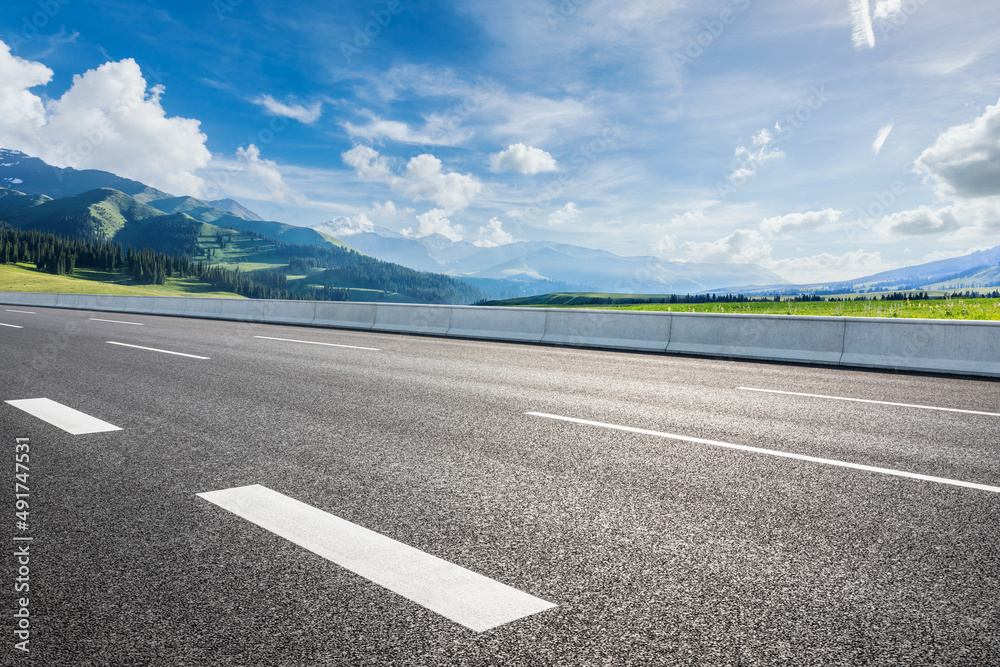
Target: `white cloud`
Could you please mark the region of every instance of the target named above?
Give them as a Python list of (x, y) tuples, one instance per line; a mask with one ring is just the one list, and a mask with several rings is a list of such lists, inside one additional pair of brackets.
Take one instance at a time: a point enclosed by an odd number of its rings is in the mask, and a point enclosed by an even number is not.
[(37, 150), (39, 132), (46, 121), (46, 113), (42, 100), (27, 89), (48, 83), (53, 77), (53, 71), (40, 63), (27, 61), (12, 55), (7, 45), (0, 41), (0, 146), (32, 152)]
[(517, 143), (498, 153), (491, 155), (490, 164), (492, 171), (497, 172), (513, 169), (525, 175), (557, 171), (558, 167), (556, 161), (551, 154), (543, 150), (520, 143)]
[(654, 254), (665, 257), (677, 249), (676, 237), (672, 235), (665, 235), (653, 244), (651, 248)]
[(706, 263), (737, 263), (762, 264), (770, 260), (772, 248), (758, 231), (752, 230), (738, 229), (730, 234), (716, 241), (702, 242), (686, 242), (677, 247), (692, 261)]
[(700, 211), (688, 211), (682, 214), (676, 214), (671, 217), (670, 222), (671, 226), (699, 227), (707, 224), (708, 220), (704, 212)]
[(343, 162), (353, 168), (360, 178), (367, 181), (378, 181), (388, 179), (391, 175), (391, 170), (387, 160), (376, 151), (368, 146), (358, 145), (342, 154)]
[(932, 208), (925, 205), (915, 209), (892, 214), (881, 218), (874, 226), (875, 231), (884, 237), (922, 236), (961, 231), (985, 235), (992, 238), (1000, 228), (1000, 196), (963, 200), (940, 208)]
[(251, 143), (245, 148), (241, 147), (236, 150), (237, 168), (248, 176), (252, 187), (261, 195), (266, 195), (261, 199), (269, 199), (273, 201), (283, 202), (288, 200), (301, 201), (302, 197), (286, 184), (276, 162), (262, 158), (258, 147)]
[(776, 260), (772, 258), (773, 249), (758, 231), (739, 229), (715, 242), (687, 242), (680, 245), (679, 250), (686, 254), (689, 260), (699, 262), (729, 264), (756, 264), (774, 272), (793, 282), (800, 283), (824, 282), (849, 279), (888, 269), (878, 252), (870, 253), (860, 249), (840, 255), (825, 253), (809, 256)]
[(514, 242), (514, 236), (502, 229), (502, 222), (496, 217), (492, 217), (488, 224), (480, 227), (479, 232), (480, 239), (474, 242), (474, 245), (481, 247), (494, 247), (509, 244)]
[(443, 172), (441, 160), (430, 154), (422, 154), (413, 158), (408, 162), (403, 176), (393, 179), (391, 184), (406, 193), (415, 201), (425, 200), (434, 202), (437, 206), (450, 211), (464, 210), (482, 190), (482, 183), (470, 174), (461, 174), (454, 172)]
[(321, 115), (322, 111), (321, 103), (317, 102), (307, 107), (299, 104), (289, 104), (280, 102), (269, 95), (262, 95), (252, 100), (253, 103), (264, 108), (267, 114), (274, 116), (285, 117), (300, 121), (306, 124), (311, 124), (317, 121)]
[(804, 257), (768, 261), (762, 264), (768, 269), (795, 283), (830, 282), (858, 278), (894, 268), (883, 261), (880, 252), (865, 252), (863, 248), (840, 255), (825, 253)]
[(881, 128), (872, 144), (873, 154), (877, 156), (883, 147), (889, 135), (893, 129), (894, 125), (893, 123), (889, 123)]
[(402, 229), (402, 235), (418, 238), (434, 234), (440, 234), (455, 242), (461, 241), (465, 230), (461, 225), (452, 225), (451, 221), (447, 218), (448, 212), (444, 210), (435, 208), (417, 216), (418, 224), (416, 228)]
[(760, 230), (771, 236), (786, 236), (818, 229), (828, 229), (840, 221), (843, 211), (828, 208), (823, 210), (789, 214), (765, 219), (761, 222)]
[(354, 168), (359, 177), (368, 181), (380, 181), (418, 201), (431, 201), (438, 207), (451, 213), (467, 208), (473, 199), (482, 192), (483, 185), (474, 175), (451, 172), (444, 172), (441, 160), (430, 154), (421, 154), (410, 159), (401, 175), (394, 174), (387, 159), (370, 147), (359, 145), (342, 154), (345, 164)]
[(982, 115), (970, 123), (951, 127), (940, 134), (933, 145), (926, 149), (916, 160), (915, 167), (917, 171), (933, 178), (937, 183), (940, 194), (951, 197), (972, 198), (1000, 195), (1000, 101), (995, 105), (989, 106)]
[(763, 128), (752, 137), (751, 146), (739, 145), (734, 153), (738, 163), (737, 168), (728, 176), (729, 180), (735, 183), (739, 183), (756, 174), (760, 166), (765, 163), (785, 156), (784, 152), (774, 146), (775, 137), (768, 128)]
[(199, 195), (205, 183), (195, 172), (209, 164), (212, 156), (205, 146), (206, 139), (197, 120), (167, 116), (160, 101), (165, 91), (163, 86), (148, 88), (139, 66), (131, 59), (106, 63), (73, 78), (72, 86), (59, 98), (45, 103), (27, 90), (50, 80), (53, 72), (42, 65), (11, 56), (8, 47), (0, 41), (0, 142), (7, 147), (24, 151), (57, 166), (106, 170), (181, 195)]
[(869, 0), (850, 0), (850, 10), (852, 22), (852, 40), (854, 47), (858, 50), (875, 48), (875, 40), (872, 22), (871, 10)]
[(549, 214), (548, 219), (548, 225), (553, 228), (558, 228), (568, 223), (574, 222), (580, 217), (580, 211), (573, 202), (569, 202), (562, 207)]
[(387, 120), (368, 112), (369, 121), (363, 125), (347, 122), (341, 125), (351, 136), (371, 141), (380, 141), (385, 139), (411, 145), (430, 145), (453, 146), (460, 145), (472, 137), (472, 132), (459, 127), (456, 121), (437, 114), (427, 117), (423, 130), (415, 130), (406, 123), (399, 121)]
[(874, 18), (879, 19), (888, 19), (903, 12), (903, 0), (877, 0), (874, 12)]

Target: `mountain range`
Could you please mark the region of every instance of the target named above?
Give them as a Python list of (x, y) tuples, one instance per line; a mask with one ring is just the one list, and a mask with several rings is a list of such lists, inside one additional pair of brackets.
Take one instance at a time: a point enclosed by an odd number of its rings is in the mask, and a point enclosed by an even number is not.
[(91, 232), (108, 239), (167, 252), (189, 232), (183, 230), (189, 222), (203, 223), (195, 235), (216, 235), (229, 228), (300, 246), (352, 248), (371, 257), (425, 272), (444, 274), (468, 282), (498, 298), (555, 292), (675, 293), (822, 294), (904, 290), (949, 290), (1000, 285), (1000, 247), (845, 281), (809, 284), (791, 284), (769, 270), (754, 264), (706, 264), (670, 261), (650, 256), (620, 256), (607, 251), (548, 241), (523, 241), (494, 246), (482, 246), (433, 234), (415, 239), (387, 228), (340, 218), (311, 226), (298, 226), (264, 219), (232, 199), (204, 201), (190, 197), (179, 197), (109, 172), (56, 167), (20, 152), (0, 148), (0, 217), (17, 226), (75, 236)]
[(438, 272), (466, 279), (502, 280), (520, 286), (519, 293), (526, 294), (559, 291), (627, 292), (634, 293), (693, 293), (736, 284), (772, 285), (785, 282), (780, 276), (759, 266), (750, 264), (704, 264), (669, 261), (650, 256), (620, 256), (610, 252), (562, 243), (542, 241), (524, 241), (485, 247), (462, 241), (455, 242), (439, 233), (413, 239), (383, 227), (359, 224), (346, 218), (338, 218), (313, 227), (317, 230), (343, 240), (352, 247), (376, 257), (422, 270)]

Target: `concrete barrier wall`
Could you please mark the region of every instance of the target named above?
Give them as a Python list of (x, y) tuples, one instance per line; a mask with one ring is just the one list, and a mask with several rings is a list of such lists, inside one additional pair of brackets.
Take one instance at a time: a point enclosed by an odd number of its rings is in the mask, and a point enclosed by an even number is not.
[(438, 335), (447, 335), (449, 330), (454, 307), (444, 306), (414, 305), (404, 304), (388, 304), (378, 303), (376, 307), (375, 320), (371, 328), (376, 331)]
[(313, 326), (322, 327), (358, 329), (370, 330), (375, 323), (377, 305), (372, 303), (332, 302), (317, 302)]
[(731, 315), (700, 313), (674, 313), (667, 352), (765, 360), (795, 361), (826, 364), (840, 364), (845, 326), (842, 318), (796, 317), (769, 315)]
[(617, 312), (586, 310), (255, 300), (245, 299), (44, 294), (0, 292), (0, 303), (15, 306), (50, 307), (164, 315), (404, 333), (614, 349), (701, 355), (714, 357), (814, 363), (823, 365), (1000, 377), (1000, 322), (824, 317), (806, 317), (688, 313)]
[(523, 342), (541, 342), (544, 335), (548, 309), (456, 306), (452, 307), (451, 326), (447, 335), (458, 337), (492, 339)]
[(882, 320), (874, 318), (847, 319), (842, 360), (843, 365), (904, 370), (1000, 376), (1000, 323), (980, 321), (930, 320)]
[(607, 311), (591, 310), (549, 309), (544, 334), (541, 342), (555, 344), (585, 347), (608, 348), (657, 352), (666, 352), (672, 324), (672, 315), (664, 313), (620, 312), (609, 318)]

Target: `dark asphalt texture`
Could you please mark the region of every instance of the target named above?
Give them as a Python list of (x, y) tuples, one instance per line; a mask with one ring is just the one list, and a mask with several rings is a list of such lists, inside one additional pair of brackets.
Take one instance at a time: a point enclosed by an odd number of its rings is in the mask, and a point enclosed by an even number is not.
[[(121, 427), (123, 431), (74, 436), (0, 402), (7, 537), (31, 535), (31, 653), (13, 650), (16, 562), (8, 548), (0, 578), (3, 635), (0, 664), (54, 667), (92, 665), (1000, 665), (1000, 494), (526, 416), (541, 412), (1000, 486), (1000, 418), (743, 391), (743, 386), (1000, 413), (1000, 382), (979, 380), (123, 314), (30, 308), (34, 315), (0, 311), (0, 321), (23, 329), (0, 327), (0, 400), (46, 397)], [(559, 605), (479, 635), (211, 504), (194, 494), (252, 484), (264, 486)], [(14, 438), (30, 438), (30, 532), (14, 528)], [(371, 351), (257, 339), (255, 334), (378, 348)], [(107, 340), (211, 357), (206, 361), (108, 345)], [(93, 317), (146, 323), (142, 327), (91, 321)]]

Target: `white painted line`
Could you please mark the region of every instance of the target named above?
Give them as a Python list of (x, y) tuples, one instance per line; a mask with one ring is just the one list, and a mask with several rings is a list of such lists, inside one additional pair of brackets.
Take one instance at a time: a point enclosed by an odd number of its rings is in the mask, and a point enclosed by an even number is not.
[(204, 360), (208, 360), (211, 358), (196, 355), (170, 351), (160, 349), (128, 344), (110, 341), (106, 341), (107, 344), (122, 346), (156, 352)]
[(24, 328), (21, 326), (8, 324), (0, 323), (0, 326), (12, 328), (16, 328), (20, 329)]
[(91, 321), (95, 321), (102, 322), (123, 324), (132, 325), (144, 326), (144, 323), (140, 323), (124, 321), (113, 320), (94, 318), (90, 318)]
[(317, 345), (366, 350), (375, 351), (382, 351), (377, 348), (362, 347), (347, 345), (309, 341), (261, 336), (253, 336), (256, 338), (289, 342), (301, 343)]
[(557, 606), (553, 604), (323, 511), (260, 485), (247, 486), (197, 494), (198, 496), (349, 570), (424, 607), (476, 632), (481, 632)]
[(756, 453), (822, 464), (926, 481), (975, 489), (996, 493), (1000, 493), (1000, 487), (931, 476), (883, 468), (773, 450), (660, 432), (542, 413), (528, 412), (528, 415), (641, 434)]
[(5, 402), (69, 433), (75, 435), (122, 430), (121, 428), (46, 398), (39, 398), (35, 399), (11, 400)]
[(797, 396), (866, 403), (877, 404), (891, 406), (960, 413), (1000, 417), (1000, 413), (981, 412), (969, 410), (939, 407), (911, 404), (888, 402), (865, 399), (832, 396), (763, 389), (744, 387), (737, 387), (741, 390)]
[(6, 312), (18, 313), (27, 314), (37, 314), (36, 312), (32, 311), (15, 310), (11, 309), (5, 309)]

